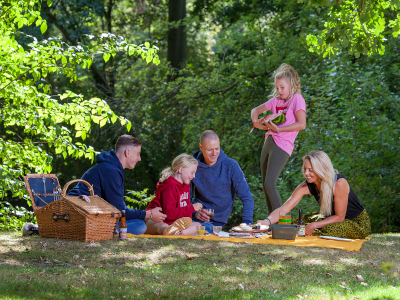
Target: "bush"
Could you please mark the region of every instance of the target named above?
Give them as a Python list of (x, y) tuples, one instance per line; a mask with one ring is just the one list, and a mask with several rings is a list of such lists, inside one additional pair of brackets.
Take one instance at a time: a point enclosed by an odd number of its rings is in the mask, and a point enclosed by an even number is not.
[(148, 189), (147, 188), (140, 192), (139, 191), (127, 190), (127, 194), (133, 196), (131, 197), (129, 196), (125, 196), (125, 200), (128, 207), (134, 209), (139, 209), (144, 210), (152, 199), (155, 198), (155, 195), (151, 195), (147, 196)]
[(0, 227), (2, 231), (9, 230), (20, 230), (24, 223), (36, 223), (36, 219), (33, 212), (28, 210), (24, 207), (16, 206), (15, 207), (6, 201), (0, 201)]

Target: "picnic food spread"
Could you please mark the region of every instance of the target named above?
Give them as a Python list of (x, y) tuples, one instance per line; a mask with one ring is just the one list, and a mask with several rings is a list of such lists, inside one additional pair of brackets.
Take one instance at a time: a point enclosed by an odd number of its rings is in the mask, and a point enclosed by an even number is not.
[(258, 233), (267, 231), (269, 228), (270, 227), (266, 225), (256, 224), (252, 225), (248, 225), (244, 223), (243, 223), (238, 226), (236, 226), (232, 227), (231, 232), (246, 233)]

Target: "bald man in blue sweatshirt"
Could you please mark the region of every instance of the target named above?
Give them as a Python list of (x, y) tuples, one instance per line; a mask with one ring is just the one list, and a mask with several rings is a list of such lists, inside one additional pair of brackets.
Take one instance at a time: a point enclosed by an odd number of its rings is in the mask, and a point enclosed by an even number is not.
[[(227, 222), (228, 218), (232, 211), (235, 198), (237, 194), (243, 204), (242, 222), (249, 224), (253, 221), (254, 201), (250, 192), (250, 188), (238, 163), (233, 159), (228, 157), (220, 148), (220, 142), (217, 134), (213, 131), (207, 129), (201, 136), (199, 145), (200, 149), (193, 156), (198, 160), (199, 164), (197, 169), (196, 176), (192, 181), (192, 192), (194, 192), (194, 197), (193, 204), (198, 202), (203, 204), (203, 209), (193, 214), (193, 220), (201, 223), (206, 226), (207, 231), (212, 232), (212, 226), (224, 226)], [(211, 220), (206, 213), (206, 208), (214, 209), (214, 216)]]

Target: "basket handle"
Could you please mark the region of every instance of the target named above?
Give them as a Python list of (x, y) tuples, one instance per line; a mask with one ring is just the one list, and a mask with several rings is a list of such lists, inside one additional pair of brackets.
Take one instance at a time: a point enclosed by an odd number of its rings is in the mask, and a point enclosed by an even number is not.
[(88, 186), (89, 191), (92, 197), (93, 195), (94, 197), (94, 192), (93, 187), (90, 183), (84, 180), (80, 179), (75, 179), (70, 181), (65, 184), (63, 190), (61, 192), (61, 196), (64, 197), (66, 196), (67, 189), (69, 186), (71, 184), (75, 182), (82, 182)]

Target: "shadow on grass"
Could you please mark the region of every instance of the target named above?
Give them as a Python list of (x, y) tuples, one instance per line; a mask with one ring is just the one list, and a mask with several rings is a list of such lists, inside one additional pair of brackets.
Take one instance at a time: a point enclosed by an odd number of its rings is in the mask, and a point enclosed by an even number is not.
[[(15, 236), (7, 237), (2, 235), (0, 243), (0, 294), (1, 298), (50, 299), (58, 298), (117, 299), (173, 299), (296, 299), (302, 297), (324, 299), (345, 299), (357, 297), (361, 299), (395, 299), (400, 292), (399, 279), (391, 279), (380, 269), (383, 263), (399, 260), (400, 236), (377, 236), (365, 243), (359, 252), (349, 252), (333, 249), (291, 247), (287, 246), (240, 244), (235, 243), (189, 240), (145, 239), (138, 238), (123, 242), (115, 239), (98, 243), (87, 243), (49, 239), (43, 239), (39, 237), (23, 238)], [(368, 286), (362, 286), (355, 276), (361, 274)]]

